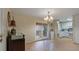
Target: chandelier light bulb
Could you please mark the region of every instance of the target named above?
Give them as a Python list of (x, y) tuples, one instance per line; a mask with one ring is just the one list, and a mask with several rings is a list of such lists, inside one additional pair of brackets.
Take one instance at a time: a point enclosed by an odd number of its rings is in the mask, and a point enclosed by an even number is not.
[(50, 17), (49, 20), (50, 21), (51, 21)]
[(54, 17), (50, 16), (50, 19), (53, 20), (53, 18)]
[(48, 16), (44, 18), (44, 20), (48, 20)]
[(47, 18), (46, 16), (44, 19), (46, 21), (53, 21), (53, 17), (49, 14), (51, 12), (48, 12)]

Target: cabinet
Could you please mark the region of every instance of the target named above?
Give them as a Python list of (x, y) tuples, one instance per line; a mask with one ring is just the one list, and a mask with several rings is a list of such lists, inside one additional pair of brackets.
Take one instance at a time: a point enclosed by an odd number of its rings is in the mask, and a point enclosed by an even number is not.
[(7, 51), (24, 51), (25, 49), (25, 38), (24, 37), (20, 39), (18, 39), (12, 40), (10, 35), (9, 37), (8, 35), (7, 40)]

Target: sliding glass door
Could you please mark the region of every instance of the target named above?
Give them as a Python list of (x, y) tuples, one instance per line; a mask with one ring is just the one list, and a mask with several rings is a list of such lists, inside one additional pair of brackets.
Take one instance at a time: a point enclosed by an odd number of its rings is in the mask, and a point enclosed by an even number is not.
[(65, 22), (61, 21), (63, 22), (59, 22), (59, 28), (58, 26), (59, 32), (59, 37), (72, 37), (72, 21), (63, 21)]
[(47, 34), (48, 29), (47, 28), (47, 24), (37, 23), (36, 24), (36, 40), (38, 40), (47, 39), (48, 35)]

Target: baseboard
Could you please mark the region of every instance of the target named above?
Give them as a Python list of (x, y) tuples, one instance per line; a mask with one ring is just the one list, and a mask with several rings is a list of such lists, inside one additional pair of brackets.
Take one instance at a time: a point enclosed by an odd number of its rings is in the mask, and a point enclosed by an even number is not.
[(72, 43), (79, 45), (79, 42), (72, 41), (74, 42)]

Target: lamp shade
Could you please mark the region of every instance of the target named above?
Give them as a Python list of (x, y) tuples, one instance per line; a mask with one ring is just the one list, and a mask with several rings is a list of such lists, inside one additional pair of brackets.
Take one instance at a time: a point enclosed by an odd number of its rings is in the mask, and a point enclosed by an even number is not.
[(16, 25), (16, 23), (13, 16), (13, 20), (11, 20), (10, 26), (11, 26), (15, 27)]

